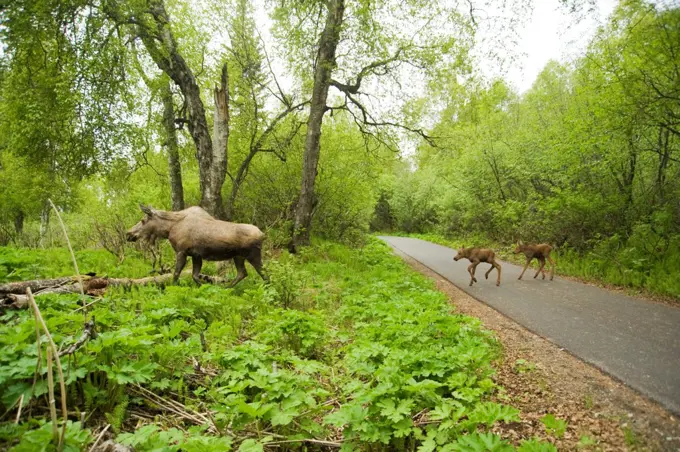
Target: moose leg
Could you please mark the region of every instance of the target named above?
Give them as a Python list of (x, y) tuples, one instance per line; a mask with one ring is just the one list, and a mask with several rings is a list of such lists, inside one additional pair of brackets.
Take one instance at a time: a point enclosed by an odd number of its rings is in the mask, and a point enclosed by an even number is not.
[[(501, 266), (495, 260), (492, 262), (492, 266), (496, 268), (498, 273), (497, 278), (496, 286), (499, 286), (501, 281)], [(491, 271), (490, 269), (489, 272)]]
[(485, 274), (485, 279), (489, 280), (488, 279), (488, 277), (491, 272), (495, 267), (495, 265), (493, 261), (489, 263), (491, 264), (491, 266)]
[(257, 272), (265, 282), (269, 281), (268, 277), (264, 274), (262, 266), (262, 262), (261, 249), (259, 248), (254, 248), (251, 252), (247, 258), (248, 262), (254, 267)]
[(471, 264), (472, 269), (471, 270), (471, 274), (472, 280), (470, 284), (471, 285), (472, 285), (472, 281), (477, 282), (475, 275), (476, 269), (479, 264), (479, 262), (474, 262), (476, 263)]
[(525, 265), (519, 277), (518, 276), (518, 280), (521, 280), (532, 259), (533, 258), (527, 258)]
[(554, 276), (555, 264), (555, 262), (549, 257), (551, 256), (547, 256), (547, 260), (548, 260), (551, 266), (550, 273), (550, 280), (552, 281)]
[[(542, 272), (545, 265), (545, 259), (543, 258), (538, 258), (540, 264), (539, 268), (534, 277), (534, 279)], [(545, 279), (545, 275), (543, 272), (543, 279)]]
[(202, 280), (200, 278), (200, 272), (202, 267), (203, 261), (201, 257), (199, 256), (192, 256), (192, 277), (195, 282), (200, 285), (202, 284)]
[(476, 280), (473, 275), (472, 268), (475, 265), (472, 263), (468, 266), (467, 270), (470, 275), (470, 284), (469, 284), (471, 287)]
[(234, 261), (237, 271), (237, 275), (235, 279), (229, 284), (229, 287), (233, 287), (239, 282), (247, 276), (247, 272), (245, 266), (245, 259), (241, 256), (234, 257)]
[(186, 260), (187, 256), (185, 252), (177, 252), (176, 257), (176, 262), (175, 271), (173, 277), (173, 281), (176, 282), (179, 278), (180, 275), (186, 264)]

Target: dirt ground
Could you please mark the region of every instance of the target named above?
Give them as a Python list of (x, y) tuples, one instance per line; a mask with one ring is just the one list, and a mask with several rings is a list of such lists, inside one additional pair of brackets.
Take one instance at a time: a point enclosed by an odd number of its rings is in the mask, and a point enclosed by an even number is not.
[[(503, 359), (497, 365), (497, 383), (505, 389), (497, 395), (498, 400), (521, 410), (521, 422), (498, 426), (494, 431), (516, 444), (522, 439), (536, 437), (550, 440), (559, 450), (638, 451), (680, 451), (680, 421), (668, 411), (594, 367), (583, 362), (563, 349), (528, 330), (487, 305), (473, 298), (433, 271), (408, 256), (398, 253), (411, 267), (434, 280), (439, 290), (447, 294), (457, 311), (480, 319), (486, 328), (495, 331), (504, 349)], [(541, 420), (547, 413), (567, 422), (566, 432), (560, 437), (548, 433)]]

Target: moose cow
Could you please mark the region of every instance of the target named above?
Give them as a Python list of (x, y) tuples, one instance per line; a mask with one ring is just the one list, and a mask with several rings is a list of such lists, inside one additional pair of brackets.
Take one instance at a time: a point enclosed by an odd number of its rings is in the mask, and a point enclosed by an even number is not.
[(491, 264), (493, 266), (485, 273), (485, 277), (487, 280), (491, 271), (496, 267), (498, 273), (496, 286), (499, 286), (501, 281), (501, 266), (495, 261), (495, 253), (493, 250), (473, 247), (469, 248), (462, 247), (461, 249), (457, 251), (457, 255), (453, 258), (454, 262), (466, 257), (471, 263), (467, 269), (471, 276), (470, 285), (471, 287), (475, 281), (476, 283), (475, 273), (477, 265), (482, 262)]
[(551, 259), (550, 254), (553, 248), (547, 244), (524, 244), (520, 239), (513, 253), (518, 254), (523, 253), (526, 257), (526, 262), (523, 270), (518, 278), (518, 281), (522, 279), (524, 273), (532, 260), (535, 258), (540, 262), (540, 266), (534, 277), (534, 280), (542, 271), (542, 279), (545, 279), (545, 272), (544, 268), (546, 259), (550, 262), (551, 266), (550, 273), (550, 280), (552, 281), (554, 276), (555, 262)]
[(176, 212), (159, 210), (139, 204), (145, 217), (127, 232), (127, 240), (133, 242), (141, 238), (154, 242), (158, 239), (168, 239), (176, 254), (176, 262), (173, 280), (177, 281), (186, 263), (187, 256), (192, 256), (192, 278), (200, 285), (202, 281), (200, 272), (203, 260), (218, 261), (233, 259), (237, 270), (237, 276), (229, 286), (234, 286), (247, 276), (245, 261), (249, 262), (266, 282), (267, 278), (263, 273), (261, 251), (264, 234), (254, 225), (234, 223), (218, 220), (200, 207), (192, 207)]

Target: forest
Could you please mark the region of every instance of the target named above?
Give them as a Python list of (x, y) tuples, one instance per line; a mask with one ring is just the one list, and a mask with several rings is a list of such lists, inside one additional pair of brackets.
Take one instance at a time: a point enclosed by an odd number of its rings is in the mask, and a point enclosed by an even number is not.
[[(0, 6), (0, 450), (156, 450), (171, 451), (354, 450), (551, 451), (567, 447), (549, 418), (542, 437), (510, 438), (502, 427), (520, 422), (521, 412), (504, 399), (493, 368), (503, 355), (503, 345), (474, 318), (451, 311), (446, 296), (402, 262), (376, 234), (407, 235), (449, 245), (491, 245), (506, 260), (518, 240), (549, 243), (556, 249), (557, 273), (674, 303), (680, 299), (680, 9), (671, 2), (620, 0), (576, 59), (548, 62), (528, 90), (521, 92), (501, 75), (490, 77), (479, 69), (482, 57), (503, 68), (514, 63), (505, 52), (532, 1), (240, 0), (13, 0)], [(126, 232), (144, 216), (139, 204), (173, 212), (199, 205), (217, 219), (254, 225), (263, 231), (264, 281), (248, 266), (249, 277), (232, 289), (220, 284), (198, 285), (183, 273), (179, 282), (85, 289), (94, 278), (142, 278), (170, 272), (176, 256), (168, 241), (130, 243)], [(33, 298), (2, 297), (11, 283), (75, 276), (83, 293), (37, 292)], [(571, 12), (575, 21), (591, 12), (592, 1), (559, 0), (555, 5)], [(203, 272), (220, 277), (234, 273), (233, 265), (208, 263)], [(481, 33), (494, 37), (485, 49), (478, 46)]]

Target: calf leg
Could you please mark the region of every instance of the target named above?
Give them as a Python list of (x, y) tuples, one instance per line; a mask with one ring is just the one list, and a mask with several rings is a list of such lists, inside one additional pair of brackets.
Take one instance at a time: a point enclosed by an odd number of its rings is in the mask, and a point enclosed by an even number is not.
[(488, 279), (488, 277), (491, 272), (495, 267), (495, 266), (493, 262), (490, 262), (491, 266), (485, 274), (485, 279), (489, 280)]
[(550, 280), (552, 281), (554, 276), (555, 264), (555, 262), (549, 257), (551, 256), (547, 256), (548, 261), (549, 261), (551, 266), (550, 273)]
[(202, 258), (198, 256), (193, 256), (192, 259), (192, 277), (195, 282), (201, 286), (202, 282), (200, 278), (200, 273), (202, 266), (202, 262), (203, 264)]
[(235, 279), (229, 284), (229, 287), (233, 287), (239, 282), (247, 276), (247, 272), (245, 266), (245, 259), (241, 256), (234, 257), (234, 261), (237, 271), (237, 275)]
[(473, 262), (468, 268), (469, 272), (471, 276), (471, 280), (469, 285), (472, 286), (473, 282), (477, 282), (475, 275), (476, 267), (478, 266), (479, 262)]
[[(493, 269), (494, 267), (496, 268), (498, 273), (497, 278), (496, 286), (499, 286), (501, 281), (501, 266), (494, 260), (492, 263)], [(490, 268), (489, 273), (491, 270)]]
[(519, 277), (518, 276), (518, 280), (521, 280), (523, 276), (523, 275), (528, 267), (532, 259), (533, 258), (527, 258), (525, 265)]
[(173, 277), (173, 281), (176, 283), (180, 275), (186, 264), (186, 260), (187, 256), (186, 253), (182, 252), (177, 252), (176, 255), (176, 260), (175, 271)]
[[(540, 264), (539, 268), (534, 277), (534, 279), (542, 272), (545, 265), (545, 258), (538, 258)], [(545, 275), (543, 272), (543, 279), (545, 279)]]

